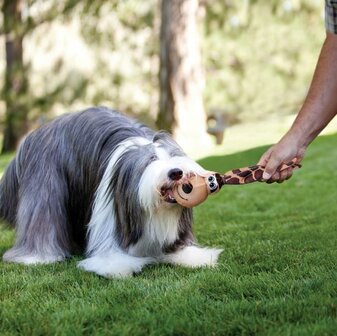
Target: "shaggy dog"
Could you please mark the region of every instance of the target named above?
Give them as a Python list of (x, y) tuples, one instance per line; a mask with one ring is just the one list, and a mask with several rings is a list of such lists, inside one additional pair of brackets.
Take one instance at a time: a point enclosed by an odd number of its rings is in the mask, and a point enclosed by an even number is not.
[(202, 174), (206, 172), (202, 167), (185, 155), (175, 141), (166, 132), (156, 132), (117, 112), (103, 107), (99, 107), (63, 116), (30, 133), (23, 141), (16, 156), (7, 169), (0, 185), (0, 216), (16, 226), (17, 233), (15, 245), (3, 255), (5, 261), (27, 264), (50, 263), (60, 261), (76, 253), (85, 253), (86, 258), (77, 265), (84, 270), (108, 277), (124, 277), (140, 271), (145, 265), (160, 262), (194, 267), (215, 265), (221, 250), (197, 247), (192, 232), (192, 211), (176, 203), (171, 189), (195, 173)]

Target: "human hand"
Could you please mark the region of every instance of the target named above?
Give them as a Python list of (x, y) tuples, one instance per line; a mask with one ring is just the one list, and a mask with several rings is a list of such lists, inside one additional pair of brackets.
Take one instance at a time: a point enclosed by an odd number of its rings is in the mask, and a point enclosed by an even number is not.
[(258, 163), (260, 165), (265, 166), (265, 171), (263, 174), (263, 180), (269, 183), (278, 182), (276, 183), (281, 183), (291, 177), (293, 173), (294, 167), (290, 167), (281, 171), (280, 170), (282, 164), (287, 162), (292, 161), (297, 164), (299, 164), (303, 158), (306, 150), (306, 148), (304, 145), (300, 145), (296, 138), (296, 137), (286, 134), (278, 143), (271, 147), (263, 154)]

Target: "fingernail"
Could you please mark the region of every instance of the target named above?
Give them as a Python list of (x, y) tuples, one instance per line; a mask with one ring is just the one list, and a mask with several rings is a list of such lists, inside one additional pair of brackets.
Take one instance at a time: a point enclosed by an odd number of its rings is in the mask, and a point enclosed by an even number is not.
[(269, 173), (265, 172), (264, 171), (262, 176), (263, 180), (268, 180), (272, 177), (271, 176)]

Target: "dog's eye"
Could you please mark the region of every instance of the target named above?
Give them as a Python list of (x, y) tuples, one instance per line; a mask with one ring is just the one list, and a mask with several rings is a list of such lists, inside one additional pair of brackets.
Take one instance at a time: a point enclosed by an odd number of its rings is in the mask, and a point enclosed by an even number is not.
[(183, 184), (182, 186), (182, 190), (187, 194), (191, 193), (193, 189), (193, 186), (189, 183), (187, 184)]
[(208, 179), (209, 182), (213, 182), (215, 179), (215, 177), (213, 176), (209, 176)]

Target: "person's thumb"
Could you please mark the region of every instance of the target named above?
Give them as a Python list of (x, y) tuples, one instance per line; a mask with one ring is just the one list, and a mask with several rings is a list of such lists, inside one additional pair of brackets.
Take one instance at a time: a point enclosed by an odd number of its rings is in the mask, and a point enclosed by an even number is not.
[(265, 180), (269, 180), (276, 171), (278, 167), (283, 163), (273, 155), (271, 155), (265, 167), (265, 170), (262, 177)]

